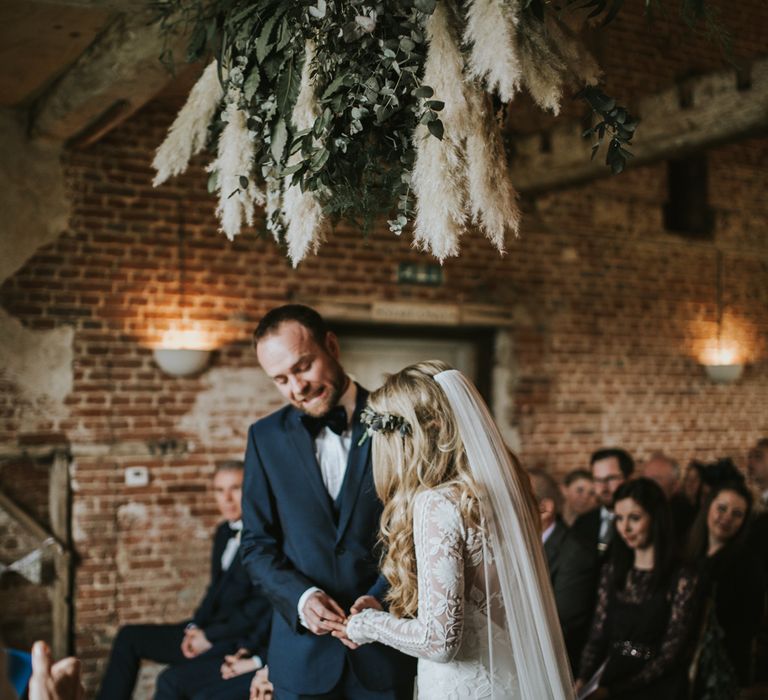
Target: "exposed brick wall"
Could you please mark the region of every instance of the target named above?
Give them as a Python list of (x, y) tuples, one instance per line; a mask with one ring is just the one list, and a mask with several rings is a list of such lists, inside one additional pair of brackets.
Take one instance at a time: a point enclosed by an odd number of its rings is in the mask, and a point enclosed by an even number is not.
[[(218, 233), (201, 163), (160, 190), (151, 189), (150, 158), (174, 114), (158, 105), (148, 107), (90, 149), (68, 154), (65, 165), (75, 214), (62, 238), (42, 250), (0, 288), (0, 306), (30, 329), (74, 328), (74, 386), (62, 415), (20, 413), (24, 396), (7, 377), (0, 392), (0, 445), (68, 444), (73, 456), (73, 536), (79, 559), (76, 577), (76, 644), (92, 689), (117, 626), (128, 622), (180, 620), (187, 616), (202, 592), (207, 576), (209, 537), (217, 516), (206, 489), (215, 459), (241, 456), (248, 424), (281, 403), (257, 365), (248, 337), (264, 310), (288, 300), (346, 296), (358, 299), (493, 304), (516, 313), (511, 334), (514, 384), (493, 390), (510, 393), (512, 410), (498, 419), (518, 428), (523, 461), (560, 472), (583, 464), (594, 447), (621, 443), (643, 458), (661, 447), (682, 461), (730, 454), (743, 463), (747, 447), (768, 430), (765, 398), (768, 394), (768, 242), (765, 237), (768, 139), (754, 139), (710, 152), (710, 200), (717, 217), (714, 242), (691, 242), (662, 230), (667, 171), (662, 163), (528, 202), (521, 236), (502, 258), (475, 232), (462, 241), (462, 258), (446, 262), (440, 288), (397, 285), (397, 263), (425, 258), (380, 226), (365, 239), (349, 224), (338, 225), (319, 253), (293, 270), (273, 240), (249, 231), (231, 243)], [(705, 378), (697, 357), (715, 334), (715, 250), (720, 249), (725, 260), (726, 333), (739, 337), (749, 363), (743, 379), (733, 386), (714, 386)], [(178, 318), (209, 331), (217, 347), (208, 370), (196, 378), (172, 379), (155, 367), (150, 350)], [(139, 489), (124, 486), (125, 467), (149, 466), (151, 484)], [(653, 89), (680, 72), (659, 56)], [(179, 230), (184, 232), (185, 295), (179, 294)], [(622, 70), (617, 59), (605, 69)]]

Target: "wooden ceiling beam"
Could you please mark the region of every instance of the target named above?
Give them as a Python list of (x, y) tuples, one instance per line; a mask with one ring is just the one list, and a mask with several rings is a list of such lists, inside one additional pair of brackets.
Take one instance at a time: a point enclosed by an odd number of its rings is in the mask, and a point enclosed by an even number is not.
[[(180, 34), (171, 37), (166, 45), (159, 23), (146, 13), (134, 12), (117, 15), (97, 38), (36, 102), (31, 111), (30, 133), (33, 138), (67, 142), (75, 138), (82, 143), (90, 141), (87, 135), (94, 128), (103, 134), (131, 115), (153, 97), (171, 80), (172, 76), (160, 60), (163, 51), (170, 49), (176, 57), (183, 55), (186, 38)], [(105, 114), (111, 122), (105, 125)]]
[[(756, 135), (768, 133), (768, 57), (762, 57), (751, 64), (748, 71), (725, 70), (691, 78), (665, 91), (640, 99), (636, 108), (629, 111), (641, 120), (633, 142), (628, 148), (635, 156), (628, 161), (628, 167), (684, 156), (689, 153)], [(514, 139), (510, 144), (513, 155), (510, 160), (512, 180), (520, 193), (533, 193), (566, 187), (610, 175), (610, 170), (605, 164), (605, 143), (594, 159), (590, 160), (592, 140), (582, 138), (584, 122), (572, 121), (556, 127), (545, 135), (537, 134)]]

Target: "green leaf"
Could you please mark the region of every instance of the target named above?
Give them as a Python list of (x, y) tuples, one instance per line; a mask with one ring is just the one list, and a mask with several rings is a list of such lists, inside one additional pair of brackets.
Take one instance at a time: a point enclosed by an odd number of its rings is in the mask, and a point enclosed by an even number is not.
[(283, 177), (294, 174), (304, 167), (305, 165), (304, 161), (300, 161), (281, 170), (280, 175)]
[(278, 33), (278, 38), (275, 50), (279, 52), (291, 41), (292, 37), (291, 27), (286, 17), (284, 17), (281, 21)]
[(416, 46), (414, 42), (408, 37), (403, 37), (400, 39), (399, 46), (400, 50), (406, 53), (410, 53)]
[(430, 100), (426, 102), (426, 106), (435, 111), (440, 111), (444, 108), (445, 104), (443, 101), (435, 100)]
[(207, 186), (208, 193), (213, 194), (218, 190), (218, 171), (212, 171), (208, 177)]
[(249, 182), (248, 178), (244, 176), (240, 175), (242, 176), (239, 176), (239, 184), (241, 189), (245, 190), (248, 188)]
[(190, 63), (200, 59), (201, 58), (205, 50), (207, 38), (206, 26), (198, 22), (189, 41), (187, 49), (187, 59)]
[(419, 11), (425, 14), (433, 14), (436, 4), (436, 0), (414, 0), (414, 7)]
[(244, 83), (243, 87), (245, 99), (249, 101), (253, 98), (258, 88), (261, 81), (261, 77), (258, 65), (254, 65)]
[(441, 140), (442, 140), (444, 132), (444, 127), (442, 122), (438, 119), (435, 119), (427, 124), (428, 129), (432, 135)]
[(275, 44), (270, 44), (270, 36), (275, 25), (287, 8), (280, 10), (278, 6), (271, 16), (267, 19), (259, 36), (256, 42), (256, 57), (258, 62), (262, 63)]
[(324, 148), (320, 148), (313, 156), (310, 162), (310, 166), (313, 171), (317, 171), (321, 169), (325, 164), (330, 156), (330, 152)]
[(275, 163), (280, 163), (286, 146), (288, 134), (287, 128), (285, 120), (281, 118), (276, 123), (272, 131), (270, 148), (273, 159)]
[(342, 73), (335, 78), (322, 93), (321, 100), (324, 101), (328, 99), (332, 95), (341, 87), (345, 84), (345, 80), (348, 74)]
[(304, 58), (304, 54), (296, 55), (287, 62), (278, 81), (277, 88), (277, 104), (279, 113), (285, 118), (290, 118), (300, 88), (301, 72)]
[(434, 90), (430, 86), (426, 85), (422, 85), (413, 91), (413, 95), (418, 98), (429, 98), (433, 96)]

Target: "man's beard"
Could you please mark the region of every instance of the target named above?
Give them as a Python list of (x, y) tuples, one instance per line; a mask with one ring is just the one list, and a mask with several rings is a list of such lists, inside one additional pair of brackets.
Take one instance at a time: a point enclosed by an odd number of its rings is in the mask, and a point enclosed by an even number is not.
[(333, 379), (329, 393), (325, 400), (321, 405), (310, 408), (306, 408), (300, 404), (296, 406), (306, 414), (313, 417), (319, 417), (323, 416), (336, 406), (348, 385), (346, 376), (339, 366), (338, 374)]

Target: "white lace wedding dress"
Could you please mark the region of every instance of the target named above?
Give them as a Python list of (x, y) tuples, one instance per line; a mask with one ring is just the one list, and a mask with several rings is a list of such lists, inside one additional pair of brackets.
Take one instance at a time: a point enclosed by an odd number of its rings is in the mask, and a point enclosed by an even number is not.
[(449, 486), (417, 494), (414, 504), (414, 536), (418, 575), (418, 613), (416, 618), (398, 618), (386, 612), (368, 609), (350, 618), (347, 630), (349, 638), (356, 643), (380, 642), (419, 659), (417, 680), (418, 700), (459, 700), (492, 698), (508, 700), (521, 699), (509, 636), (503, 628), (505, 617), (498, 586), (492, 552), (479, 531), (464, 524), (455, 494)]

